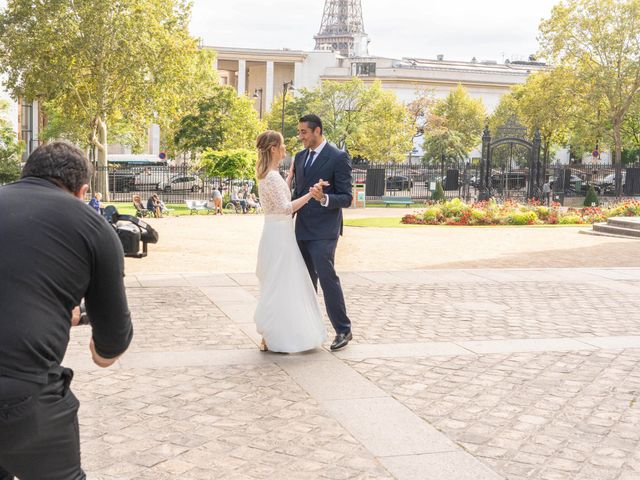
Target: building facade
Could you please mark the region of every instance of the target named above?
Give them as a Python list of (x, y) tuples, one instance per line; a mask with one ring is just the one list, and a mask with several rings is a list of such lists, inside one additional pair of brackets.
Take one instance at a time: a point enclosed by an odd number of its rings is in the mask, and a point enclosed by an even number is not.
[(476, 61), (466, 62), (445, 60), (442, 56), (437, 59), (402, 58), (398, 59), (371, 56), (363, 57), (345, 57), (337, 52), (323, 51), (273, 50), (224, 47), (205, 47), (217, 51), (217, 66), (222, 84), (230, 85), (237, 89), (239, 95), (255, 96), (257, 110), (268, 111), (276, 95), (282, 93), (283, 84), (292, 81), (295, 88), (315, 88), (324, 80), (345, 81), (357, 76), (367, 84), (379, 80), (383, 88), (393, 90), (401, 101), (408, 103), (425, 90), (432, 91), (436, 98), (444, 98), (460, 84), (467, 90), (472, 97), (481, 99), (490, 114), (498, 104), (502, 95), (509, 92), (512, 86), (524, 83), (531, 73), (545, 68), (543, 63), (535, 62), (515, 62), (500, 64), (490, 61)]

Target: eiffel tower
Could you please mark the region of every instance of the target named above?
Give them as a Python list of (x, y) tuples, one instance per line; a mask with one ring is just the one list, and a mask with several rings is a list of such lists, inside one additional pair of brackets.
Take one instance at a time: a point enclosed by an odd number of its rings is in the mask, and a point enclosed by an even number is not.
[(345, 56), (368, 56), (368, 38), (364, 30), (361, 2), (360, 0), (325, 0), (324, 11), (320, 31), (314, 38), (316, 42), (315, 50), (334, 50)]

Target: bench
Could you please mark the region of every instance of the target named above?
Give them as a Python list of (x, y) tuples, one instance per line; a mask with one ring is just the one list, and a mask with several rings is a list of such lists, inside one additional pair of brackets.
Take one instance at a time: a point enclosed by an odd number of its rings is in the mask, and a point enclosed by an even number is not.
[(403, 196), (383, 196), (382, 201), (386, 207), (393, 204), (399, 204), (403, 205), (410, 206), (413, 202), (411, 197)]
[(199, 211), (205, 211), (208, 213), (215, 210), (207, 207), (208, 200), (185, 200), (185, 204), (190, 211), (190, 214), (198, 214)]

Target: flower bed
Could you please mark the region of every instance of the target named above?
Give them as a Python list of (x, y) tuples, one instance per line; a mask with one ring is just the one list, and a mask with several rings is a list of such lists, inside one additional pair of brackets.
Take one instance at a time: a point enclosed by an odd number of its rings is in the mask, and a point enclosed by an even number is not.
[(506, 201), (502, 204), (498, 204), (493, 200), (467, 204), (456, 198), (447, 202), (428, 205), (424, 211), (406, 215), (402, 219), (403, 224), (450, 225), (532, 225), (555, 224), (589, 224), (605, 221), (608, 217), (619, 216), (640, 216), (640, 201), (630, 200), (618, 203), (608, 207), (593, 207), (561, 209), (559, 204), (553, 202), (550, 207), (542, 205), (537, 201), (531, 201), (526, 204), (521, 204), (511, 201)]

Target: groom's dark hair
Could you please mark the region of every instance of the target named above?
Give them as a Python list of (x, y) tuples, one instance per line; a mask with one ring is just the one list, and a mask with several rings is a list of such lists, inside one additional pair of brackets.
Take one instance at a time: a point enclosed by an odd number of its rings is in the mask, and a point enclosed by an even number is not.
[(323, 133), (323, 126), (320, 117), (314, 114), (307, 114), (299, 119), (299, 123), (306, 123), (313, 132), (316, 128), (320, 128), (321, 134)]

